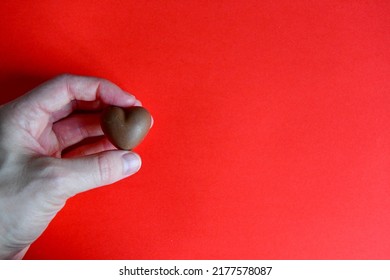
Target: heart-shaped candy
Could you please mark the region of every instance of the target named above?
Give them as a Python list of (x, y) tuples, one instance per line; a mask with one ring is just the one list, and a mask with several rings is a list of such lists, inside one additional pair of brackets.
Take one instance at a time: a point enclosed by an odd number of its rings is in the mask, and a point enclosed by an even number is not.
[(109, 106), (103, 112), (101, 120), (101, 126), (104, 133), (111, 142), (118, 148), (124, 150), (131, 150), (141, 142), (147, 134), (151, 126), (151, 115), (145, 108), (137, 106), (127, 108), (123, 108), (114, 106)]

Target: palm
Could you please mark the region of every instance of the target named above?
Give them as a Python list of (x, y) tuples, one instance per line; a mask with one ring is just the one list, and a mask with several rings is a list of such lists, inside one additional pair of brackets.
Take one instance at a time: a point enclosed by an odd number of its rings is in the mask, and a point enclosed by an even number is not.
[(46, 124), (41, 126), (45, 126), (41, 134), (37, 131), (31, 131), (31, 135), (35, 135), (36, 136), (32, 139), (35, 141), (27, 141), (26, 143), (28, 148), (29, 148), (34, 151), (35, 147), (39, 147), (41, 154), (49, 156), (57, 157), (61, 157), (61, 152), (59, 138), (57, 134), (53, 131), (53, 125), (50, 123), (46, 123)]
[[(22, 145), (30, 152), (42, 155), (60, 158), (63, 150), (75, 144), (88, 137), (99, 136), (103, 134), (99, 121), (99, 115), (95, 110), (93, 113), (87, 114), (74, 114), (53, 122), (50, 117), (43, 116), (33, 125), (30, 124), (34, 121), (18, 122), (18, 127), (21, 134), (18, 138), (23, 141)], [(95, 147), (90, 147), (83, 150), (80, 148), (73, 153), (74, 156), (78, 154), (83, 155), (90, 153), (114, 148), (106, 139), (102, 139), (101, 141), (95, 144)], [(25, 116), (26, 121), (29, 116)]]

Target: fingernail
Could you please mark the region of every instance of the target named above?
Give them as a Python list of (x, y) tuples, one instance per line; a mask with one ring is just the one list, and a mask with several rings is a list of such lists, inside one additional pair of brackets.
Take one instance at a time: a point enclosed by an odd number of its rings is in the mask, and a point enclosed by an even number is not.
[(136, 100), (135, 96), (131, 94), (127, 94), (126, 100), (127, 98), (126, 102), (129, 104), (134, 104), (134, 103)]
[(142, 104), (139, 100), (135, 100), (134, 105), (135, 106), (142, 106)]
[(123, 162), (123, 169), (124, 175), (130, 175), (135, 173), (140, 169), (141, 165), (141, 158), (136, 153), (130, 152), (131, 153), (127, 153), (122, 156)]

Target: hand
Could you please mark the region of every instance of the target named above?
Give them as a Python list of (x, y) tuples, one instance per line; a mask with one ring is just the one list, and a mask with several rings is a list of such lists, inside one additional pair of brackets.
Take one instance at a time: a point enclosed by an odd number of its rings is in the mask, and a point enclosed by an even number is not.
[[(47, 82), (23, 96), (7, 104), (0, 107), (0, 259), (22, 258), (31, 243), (39, 237), (59, 210), (63, 207), (67, 199), (78, 193), (115, 182), (137, 172), (142, 164), (140, 158), (136, 153), (117, 150), (106, 138), (88, 146), (75, 149), (67, 158), (63, 158), (62, 151), (88, 137), (103, 135), (100, 125), (98, 110), (109, 104), (124, 107), (128, 107), (141, 104), (134, 97), (108, 81), (98, 78), (64, 75)], [(88, 111), (89, 114), (70, 114), (78, 110)]]

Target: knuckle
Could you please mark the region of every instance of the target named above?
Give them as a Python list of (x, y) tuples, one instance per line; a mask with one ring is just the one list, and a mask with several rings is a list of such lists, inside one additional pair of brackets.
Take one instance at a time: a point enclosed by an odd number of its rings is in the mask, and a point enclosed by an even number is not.
[(108, 157), (103, 155), (99, 155), (97, 156), (98, 174), (98, 178), (100, 184), (107, 184), (111, 182), (112, 181), (113, 169), (110, 161)]
[(30, 180), (34, 186), (34, 188), (36, 191), (36, 195), (41, 201), (56, 202), (56, 204), (59, 202), (63, 203), (68, 197), (72, 196), (67, 187), (67, 182), (66, 171), (57, 159), (46, 157), (42, 158), (36, 159), (30, 164), (29, 169), (32, 174)]
[(60, 80), (65, 80), (65, 81), (71, 78), (73, 75), (68, 73), (65, 73), (61, 74), (54, 78)]
[(45, 157), (47, 158), (41, 158), (41, 162), (36, 166), (37, 170), (39, 170), (39, 177), (42, 179), (48, 180), (50, 181), (50, 185), (54, 188), (62, 188), (60, 187), (64, 185), (64, 171), (55, 158)]
[(73, 75), (72, 74), (64, 73), (57, 76), (56, 76), (49, 81), (47, 81), (56, 84), (63, 85), (67, 85), (72, 78)]

